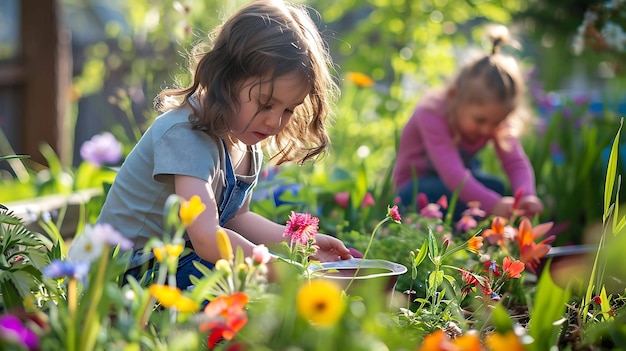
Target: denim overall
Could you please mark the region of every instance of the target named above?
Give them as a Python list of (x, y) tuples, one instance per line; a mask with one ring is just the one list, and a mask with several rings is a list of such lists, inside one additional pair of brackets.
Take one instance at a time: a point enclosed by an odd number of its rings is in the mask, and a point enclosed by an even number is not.
[[(219, 221), (219, 225), (223, 227), (237, 212), (242, 207), (245, 200), (257, 181), (257, 177), (249, 184), (237, 179), (225, 142), (221, 140), (224, 147), (225, 160), (224, 165), (225, 170), (224, 179), (225, 185), (218, 204)], [(210, 268), (214, 267), (213, 263), (203, 260), (194, 252), (180, 258), (176, 275), (177, 286), (183, 291), (192, 285), (189, 276), (192, 275), (200, 278), (203, 274), (194, 266), (193, 262), (196, 261)], [(137, 279), (141, 272), (141, 270), (137, 270), (137, 274), (133, 274), (135, 270), (131, 269), (126, 273), (134, 275)], [(187, 240), (187, 247), (192, 247), (190, 242)], [(256, 157), (253, 153), (252, 158)], [(135, 253), (141, 254), (141, 251)]]

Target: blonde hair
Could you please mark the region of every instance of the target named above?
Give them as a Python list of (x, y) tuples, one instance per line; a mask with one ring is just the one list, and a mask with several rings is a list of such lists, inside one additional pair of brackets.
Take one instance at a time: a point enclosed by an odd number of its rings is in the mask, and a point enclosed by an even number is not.
[(296, 161), (300, 164), (323, 153), (330, 143), (326, 128), (332, 105), (338, 96), (339, 90), (331, 73), (332, 60), (322, 37), (305, 6), (287, 4), (280, 0), (262, 0), (252, 2), (240, 9), (213, 32), (210, 38), (214, 38), (207, 51), (206, 44), (197, 46), (190, 57), (190, 66), (193, 73), (193, 83), (186, 88), (163, 90), (154, 103), (159, 110), (163, 111), (188, 103), (190, 99), (198, 99), (199, 107), (189, 104), (195, 113), (189, 118), (194, 127), (216, 136), (223, 137), (229, 134), (229, 123), (237, 116), (239, 103), (238, 95), (243, 83), (250, 78), (258, 79), (259, 83), (272, 82), (276, 77), (296, 72), (312, 87), (304, 102), (295, 109), (290, 121), (280, 133), (268, 140), (269, 146), (272, 151), (271, 160), (279, 164), (290, 161)]
[(470, 103), (498, 102), (511, 107), (511, 111), (505, 120), (504, 127), (497, 131), (496, 141), (501, 141), (508, 136), (518, 137), (522, 135), (532, 121), (532, 116), (529, 112), (525, 102), (526, 88), (521, 70), (515, 58), (500, 52), (501, 46), (510, 40), (508, 30), (503, 26), (493, 26), (487, 30), (492, 48), (490, 53), (477, 58), (464, 65), (448, 87), (448, 89), (454, 89), (455, 94), (448, 102), (448, 122), (452, 123), (454, 117), (452, 112), (460, 105)]

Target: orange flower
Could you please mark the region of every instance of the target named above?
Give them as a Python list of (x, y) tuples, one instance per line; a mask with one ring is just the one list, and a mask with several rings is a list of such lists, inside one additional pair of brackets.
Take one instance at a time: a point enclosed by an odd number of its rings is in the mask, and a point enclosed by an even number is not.
[(535, 243), (536, 239), (544, 235), (552, 228), (553, 222), (549, 222), (538, 225), (533, 229), (531, 222), (525, 217), (520, 224), (518, 231), (518, 240), (520, 251), (520, 258), (529, 271), (536, 274), (536, 270), (542, 258), (548, 253), (551, 248), (550, 243), (556, 238), (553, 236), (546, 238), (539, 243)]
[(441, 329), (426, 336), (423, 341), (418, 351), (480, 351), (482, 350), (479, 338), (474, 334), (466, 334), (456, 338), (457, 339), (452, 339)]
[(508, 256), (503, 258), (503, 265), (502, 267), (507, 279), (512, 278), (520, 278), (520, 274), (524, 271), (525, 267), (524, 263), (518, 260), (512, 261)]
[(211, 331), (208, 340), (208, 344), (211, 350), (220, 339), (231, 340), (236, 334), (240, 330), (244, 327), (248, 320), (247, 314), (244, 308), (250, 299), (244, 292), (237, 292), (231, 295), (218, 296), (207, 305), (204, 311), (209, 318), (208, 322), (202, 323), (199, 327), (199, 331)]
[(504, 334), (495, 332), (491, 334), (486, 337), (485, 342), (488, 347), (490, 351), (524, 351), (525, 349), (521, 342), (519, 338), (514, 332), (511, 330)]
[(469, 251), (479, 254), (479, 250), (483, 245), (483, 237), (475, 236), (474, 236), (467, 241), (468, 247), (467, 247)]
[(504, 244), (504, 237), (505, 231), (506, 219), (498, 216), (497, 216), (492, 219), (491, 229), (487, 229), (483, 232), (482, 237), (488, 240), (491, 245), (497, 244), (501, 246)]
[(358, 72), (350, 72), (348, 73), (347, 73), (346, 77), (355, 84), (360, 87), (369, 87), (374, 86), (375, 83), (374, 83), (373, 79), (366, 75), (362, 73)]

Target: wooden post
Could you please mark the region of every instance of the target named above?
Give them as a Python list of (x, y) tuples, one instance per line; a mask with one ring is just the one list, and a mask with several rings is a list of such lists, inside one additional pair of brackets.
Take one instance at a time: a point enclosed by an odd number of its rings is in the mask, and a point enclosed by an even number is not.
[(71, 50), (68, 36), (59, 24), (62, 17), (58, 0), (21, 0), (21, 32), (23, 87), (21, 137), (23, 149), (18, 152), (31, 155), (34, 161), (45, 164), (45, 160), (39, 151), (39, 144), (48, 143), (61, 158), (62, 164), (71, 165), (71, 150), (73, 137), (66, 122), (66, 115), (67, 95), (71, 80)]

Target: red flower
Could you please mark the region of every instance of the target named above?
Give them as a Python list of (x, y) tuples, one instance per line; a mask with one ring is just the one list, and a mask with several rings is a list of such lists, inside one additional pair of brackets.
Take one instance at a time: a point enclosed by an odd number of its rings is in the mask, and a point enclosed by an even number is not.
[(496, 277), (499, 277), (501, 274), (499, 270), (499, 266), (496, 262), (495, 260), (490, 260), (485, 262), (484, 261), (485, 272), (493, 272)]
[(507, 279), (512, 278), (520, 278), (521, 272), (523, 272), (525, 268), (525, 267), (524, 263), (518, 260), (512, 261), (508, 256), (503, 258), (503, 265), (502, 267)]
[(593, 302), (599, 305), (602, 303), (601, 297), (597, 295), (592, 298), (592, 300)]
[(420, 211), (429, 204), (429, 200), (426, 194), (424, 193), (419, 193), (417, 197), (417, 198), (418, 211)]
[(205, 314), (209, 317), (209, 321), (199, 325), (199, 331), (211, 331), (208, 340), (208, 344), (211, 350), (220, 339), (231, 340), (240, 329), (247, 323), (248, 319), (247, 314), (244, 308), (249, 299), (245, 293), (241, 292), (237, 292), (231, 295), (219, 296), (209, 303), (204, 310)]
[(388, 209), (388, 216), (394, 220), (395, 222), (400, 223), (401, 221), (401, 217), (399, 213), (398, 207), (399, 206), (395, 205), (394, 206)]
[(286, 228), (283, 234), (283, 237), (291, 237), (291, 243), (297, 242), (306, 246), (310, 239), (312, 239), (318, 231), (318, 227), (319, 219), (316, 217), (312, 217), (310, 213), (296, 213), (292, 211), (286, 224)]
[(518, 231), (518, 240), (520, 251), (521, 260), (529, 271), (536, 274), (536, 270), (542, 258), (548, 253), (551, 248), (550, 243), (556, 238), (553, 236), (545, 239), (539, 243), (535, 243), (536, 239), (546, 234), (552, 227), (553, 223), (549, 222), (538, 225), (533, 229), (531, 222), (525, 217), (520, 224)]

